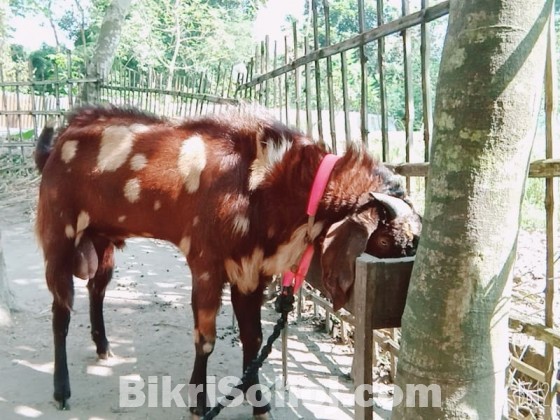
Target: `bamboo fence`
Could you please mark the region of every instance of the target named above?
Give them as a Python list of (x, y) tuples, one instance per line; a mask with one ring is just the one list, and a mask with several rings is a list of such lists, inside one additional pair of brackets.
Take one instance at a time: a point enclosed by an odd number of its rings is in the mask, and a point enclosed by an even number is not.
[[(107, 102), (132, 106), (173, 118), (216, 111), (241, 102), (259, 103), (284, 122), (299, 127), (337, 152), (357, 140), (364, 143), (407, 180), (409, 190), (422, 186), (428, 173), (432, 122), (433, 82), (430, 77), (431, 47), (430, 24), (449, 13), (449, 1), (422, 0), (420, 9), (413, 11), (408, 0), (402, 0), (400, 15), (387, 18), (385, 1), (376, 0), (377, 26), (366, 28), (365, 0), (356, 0), (358, 33), (336, 43), (331, 37), (329, 1), (312, 0), (312, 27), (302, 36), (294, 21), (289, 35), (279, 42), (266, 39), (256, 46), (254, 56), (241, 71), (223, 66), (200, 73), (170, 77), (150, 69), (115, 68), (107, 81), (73, 77), (71, 55), (65, 69), (57, 69), (50, 80), (36, 80), (23, 70), (8, 80), (0, 66), (0, 153), (15, 153), (29, 158), (37, 134), (48, 118), (63, 119), (67, 111), (85, 102)], [(550, 23), (545, 86), (545, 117), (546, 131), (545, 158), (531, 162), (529, 176), (546, 180), (546, 250), (546, 286), (542, 321), (518, 316), (510, 318), (510, 330), (545, 343), (545, 369), (534, 367), (511, 355), (511, 367), (538, 382), (546, 419), (555, 418), (558, 387), (558, 360), (560, 337), (555, 310), (558, 291), (558, 280), (554, 254), (557, 247), (558, 197), (557, 179), (560, 175), (560, 161), (553, 146), (556, 135), (556, 68), (554, 23)], [(400, 36), (404, 97), (402, 130), (397, 130), (396, 121), (388, 115), (386, 84), (386, 59), (384, 52), (388, 41)], [(396, 330), (375, 333), (374, 347), (390, 352), (393, 373), (399, 348)], [(351, 58), (357, 59), (360, 77), (358, 99), (353, 98), (349, 80)], [(306, 293), (308, 299), (326, 309), (326, 326), (331, 329), (332, 309), (327, 301), (313, 293)], [(378, 81), (377, 106), (373, 113), (370, 83), (373, 77)], [(420, 55), (420, 77), (415, 79), (412, 63), (416, 53)], [(339, 317), (344, 336), (346, 329), (345, 323), (354, 323), (354, 316), (347, 314)], [(416, 92), (422, 97), (422, 107), (415, 112), (413, 99)], [(420, 131), (413, 131), (416, 112), (423, 117)], [(419, 37), (419, 50), (413, 50), (414, 36)]]

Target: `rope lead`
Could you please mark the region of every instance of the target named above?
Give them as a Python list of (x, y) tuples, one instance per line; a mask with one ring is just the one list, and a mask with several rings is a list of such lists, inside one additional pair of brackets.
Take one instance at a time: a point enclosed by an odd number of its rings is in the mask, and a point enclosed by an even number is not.
[[(283, 287), (281, 292), (275, 302), (275, 311), (281, 314), (273, 329), (272, 333), (267, 340), (266, 344), (262, 348), (259, 355), (249, 364), (244, 373), (239, 384), (234, 388), (245, 392), (248, 380), (258, 374), (258, 370), (260, 369), (272, 350), (273, 343), (277, 340), (286, 324), (287, 324), (288, 314), (293, 310), (293, 306), (295, 299), (293, 293), (293, 286), (288, 287)], [(229, 394), (216, 403), (218, 404), (205, 414), (201, 420), (210, 420), (215, 418), (229, 403), (235, 399), (235, 395)]]

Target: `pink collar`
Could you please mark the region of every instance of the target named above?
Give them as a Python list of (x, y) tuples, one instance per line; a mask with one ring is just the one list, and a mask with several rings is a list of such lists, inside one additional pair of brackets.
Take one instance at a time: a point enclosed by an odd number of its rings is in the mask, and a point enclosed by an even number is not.
[(282, 284), (285, 287), (294, 286), (293, 293), (297, 292), (307, 274), (310, 265), (314, 250), (311, 240), (311, 231), (313, 226), (319, 203), (323, 195), (331, 173), (335, 164), (341, 157), (331, 154), (326, 154), (322, 160), (314, 179), (308, 202), (307, 211), (308, 216), (307, 237), (308, 244), (303, 254), (296, 270), (289, 270), (284, 273)]

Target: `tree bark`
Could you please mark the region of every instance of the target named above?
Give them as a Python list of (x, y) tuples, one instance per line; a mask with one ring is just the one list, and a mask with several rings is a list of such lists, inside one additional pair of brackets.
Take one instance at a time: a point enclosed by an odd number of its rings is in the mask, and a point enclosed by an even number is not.
[[(553, 2), (549, 0), (472, 0), (451, 2), (448, 28), (439, 75), (435, 108), (434, 140), (432, 145), (423, 233), (417, 255), (402, 323), (402, 343), (397, 372), (396, 391), (402, 391), (393, 410), (393, 419), (413, 418), (496, 419), (502, 417), (507, 401), (505, 371), (508, 365), (508, 324), (511, 271), (515, 259), (521, 204), (543, 85), (545, 54), (545, 31)], [(430, 407), (421, 408), (420, 392), (432, 383), (440, 389), (441, 400), (438, 407), (437, 388), (432, 388)]]
[[(93, 57), (88, 66), (87, 73), (88, 77), (92, 78), (107, 79), (111, 69), (113, 62), (120, 40), (123, 24), (129, 9), (132, 0), (113, 0), (105, 12), (104, 19), (101, 27)], [(92, 87), (89, 83), (84, 91), (82, 98), (86, 101), (91, 101), (93, 97)]]
[(8, 286), (7, 272), (5, 263), (4, 258), (3, 249), (1, 239), (1, 232), (0, 234), (0, 327), (8, 326), (11, 322), (11, 310), (13, 307), (13, 297)]

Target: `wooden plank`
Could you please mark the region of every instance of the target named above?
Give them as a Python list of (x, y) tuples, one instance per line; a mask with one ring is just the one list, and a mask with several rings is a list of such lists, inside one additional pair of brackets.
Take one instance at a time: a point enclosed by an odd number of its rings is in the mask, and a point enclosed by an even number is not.
[(444, 1), (426, 9), (388, 23), (381, 26), (364, 32), (342, 42), (325, 47), (297, 59), (295, 59), (290, 63), (266, 74), (251, 79), (246, 85), (248, 87), (254, 86), (262, 82), (268, 78), (272, 78), (288, 72), (321, 58), (325, 58), (352, 49), (357, 48), (361, 46), (385, 36), (400, 32), (404, 29), (413, 27), (424, 22), (429, 22), (445, 15), (449, 12), (449, 1)]
[(511, 314), (509, 320), (509, 327), (516, 332), (525, 334), (552, 345), (555, 347), (560, 348), (560, 330), (545, 326), (541, 323), (534, 322), (526, 317)]
[[(556, 292), (558, 284), (555, 267), (556, 234), (558, 217), (556, 201), (557, 195), (556, 187), (558, 181), (548, 176), (545, 181), (546, 238), (546, 276), (545, 299), (545, 327), (554, 328), (554, 315), (557, 297)], [(553, 11), (549, 18), (546, 62), (545, 69), (545, 104), (546, 142), (545, 155), (547, 159), (552, 159), (554, 155), (554, 141), (556, 133), (556, 101), (557, 81), (555, 43), (556, 38)], [(545, 343), (545, 361), (547, 368), (545, 372), (545, 381), (551, 389), (555, 389), (558, 371), (558, 359), (555, 348), (551, 343)], [(557, 399), (553, 392), (549, 392), (544, 397), (545, 419), (551, 419), (556, 418), (557, 410)]]
[[(375, 290), (375, 283), (367, 280), (371, 277), (376, 277), (375, 265), (370, 264), (365, 260), (360, 257), (356, 262), (356, 271), (354, 287), (354, 294), (355, 298), (354, 307), (354, 313), (361, 314), (356, 319), (356, 324), (354, 334), (354, 341), (353, 378), (355, 386), (372, 383), (373, 331), (373, 325), (372, 321), (373, 313), (373, 306), (371, 303)], [(367, 404), (360, 404), (356, 403), (355, 408), (354, 419), (360, 420), (371, 419), (373, 415), (373, 409), (371, 405)], [(363, 392), (362, 401), (368, 401), (372, 398), (364, 388)]]
[[(528, 176), (532, 178), (553, 177), (560, 177), (560, 159), (544, 159), (531, 162)], [(386, 166), (392, 169), (397, 173), (403, 176), (418, 177), (427, 177), (429, 170), (429, 163), (423, 162), (419, 163), (410, 163), (396, 164), (385, 163)]]
[[(514, 357), (510, 357), (510, 363), (512, 367), (518, 370), (522, 373), (532, 378), (533, 379), (542, 383), (546, 382), (545, 378), (545, 374), (541, 371), (526, 363)], [(554, 395), (554, 393), (550, 393), (548, 394)]]

